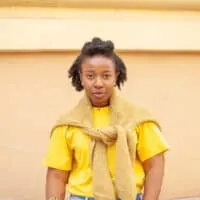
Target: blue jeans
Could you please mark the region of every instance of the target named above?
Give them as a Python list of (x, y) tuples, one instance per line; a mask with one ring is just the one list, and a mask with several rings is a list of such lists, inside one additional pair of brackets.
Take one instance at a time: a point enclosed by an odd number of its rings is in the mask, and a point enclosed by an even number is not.
[[(94, 198), (90, 197), (87, 198), (82, 196), (73, 196), (73, 194), (70, 198), (70, 200), (96, 200)], [(141, 194), (137, 194), (136, 200), (141, 200)]]

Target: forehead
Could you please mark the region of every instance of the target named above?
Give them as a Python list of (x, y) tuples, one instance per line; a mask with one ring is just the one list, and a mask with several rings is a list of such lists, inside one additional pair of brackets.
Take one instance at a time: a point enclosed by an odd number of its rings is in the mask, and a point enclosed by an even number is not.
[(86, 57), (83, 61), (81, 65), (82, 72), (83, 71), (97, 71), (95, 72), (100, 71), (115, 71), (115, 65), (112, 59), (113, 58), (110, 58), (105, 56), (99, 55), (95, 55), (97, 56), (90, 57)]

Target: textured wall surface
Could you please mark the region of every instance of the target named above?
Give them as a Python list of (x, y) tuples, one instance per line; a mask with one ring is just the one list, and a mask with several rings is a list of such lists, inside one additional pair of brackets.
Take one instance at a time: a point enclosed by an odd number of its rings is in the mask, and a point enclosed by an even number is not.
[[(60, 114), (64, 112), (76, 103), (81, 94), (77, 94), (71, 87), (70, 83), (67, 79), (67, 69), (75, 57), (74, 53), (29, 53), (13, 54), (10, 53), (6, 54), (0, 54), (0, 90), (1, 94), (0, 109), (0, 119), (1, 123), (0, 130), (1, 137), (0, 144), (0, 175), (1, 179), (0, 186), (0, 199), (10, 198), (12, 200), (40, 200), (44, 199), (45, 169), (42, 164), (49, 138), (49, 131)], [(131, 101), (144, 106), (150, 109), (160, 122), (163, 129), (163, 133), (172, 148), (167, 155), (167, 163), (165, 179), (161, 200), (165, 200), (185, 196), (200, 195), (200, 178), (199, 174), (200, 162), (199, 148), (200, 144), (200, 129), (199, 125), (200, 101), (200, 95), (199, 91), (200, 83), (200, 54), (176, 54), (154, 53), (121, 53), (128, 67), (128, 81), (123, 89), (121, 93)]]

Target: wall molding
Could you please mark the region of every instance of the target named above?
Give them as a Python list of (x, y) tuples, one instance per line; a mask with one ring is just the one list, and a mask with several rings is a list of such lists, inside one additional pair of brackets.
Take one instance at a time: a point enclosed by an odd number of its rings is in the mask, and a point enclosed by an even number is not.
[(154, 9), (181, 10), (200, 10), (200, 1), (198, 0), (186, 0), (182, 1), (178, 0), (108, 0), (55, 0), (23, 0), (2, 0), (4, 1), (0, 1), (0, 6), (7, 7), (19, 6), (30, 7), (61, 7), (88, 8), (104, 8), (135, 9)]
[(163, 12), (145, 11), (139, 12), (134, 10), (130, 11), (122, 10), (118, 12), (105, 10), (98, 10), (84, 11), (69, 9), (62, 10), (62, 13), (58, 8), (56, 13), (49, 11), (46, 14), (43, 9), (37, 12), (33, 11), (29, 8), (26, 7), (24, 15), (21, 9), (19, 12), (11, 12), (8, 10), (0, 14), (0, 52), (33, 51), (79, 51), (85, 41), (90, 40), (93, 36), (98, 36), (104, 39), (110, 39), (114, 41), (118, 51), (148, 51), (183, 52), (200, 52), (200, 13), (196, 12)]

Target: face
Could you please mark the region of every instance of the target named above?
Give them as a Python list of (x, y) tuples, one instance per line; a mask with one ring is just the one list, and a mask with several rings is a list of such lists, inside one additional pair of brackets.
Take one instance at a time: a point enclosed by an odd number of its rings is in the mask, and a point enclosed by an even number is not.
[(89, 57), (85, 58), (81, 66), (80, 78), (82, 82), (84, 88), (93, 106), (100, 107), (106, 106), (109, 104), (109, 100), (111, 96), (113, 91), (113, 87), (115, 86), (117, 79), (118, 74), (117, 74), (115, 65), (112, 60), (112, 59), (99, 55), (91, 57)]

